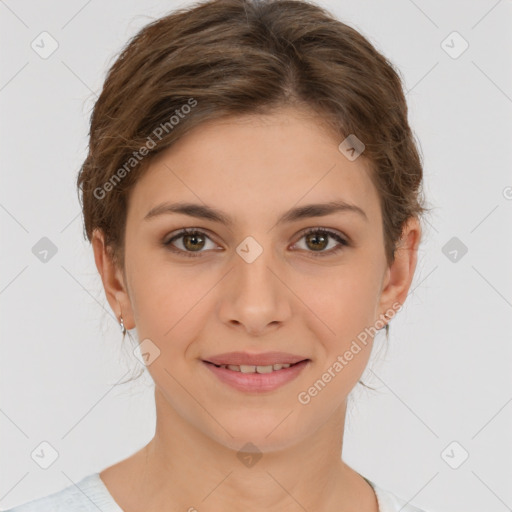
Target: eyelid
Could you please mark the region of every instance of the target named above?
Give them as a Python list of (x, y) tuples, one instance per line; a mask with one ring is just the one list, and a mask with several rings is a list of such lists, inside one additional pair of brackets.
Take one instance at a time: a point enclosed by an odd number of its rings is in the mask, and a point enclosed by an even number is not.
[(187, 227), (185, 228), (181, 228), (170, 233), (164, 238), (166, 244), (170, 243), (171, 241), (185, 235), (190, 234), (201, 234), (205, 235), (213, 241), (214, 239), (209, 230), (205, 228)]
[(334, 229), (321, 226), (315, 226), (313, 227), (305, 228), (304, 230), (300, 231), (298, 235), (299, 239), (306, 235), (310, 233), (324, 232), (330, 235), (334, 235), (338, 237), (348, 244), (350, 239), (343, 233), (339, 231)]

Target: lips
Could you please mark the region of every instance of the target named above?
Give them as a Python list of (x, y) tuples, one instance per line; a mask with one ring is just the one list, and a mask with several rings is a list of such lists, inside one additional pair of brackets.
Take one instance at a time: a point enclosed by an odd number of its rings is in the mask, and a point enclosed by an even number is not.
[(309, 358), (294, 354), (282, 352), (270, 352), (255, 354), (256, 353), (240, 352), (230, 352), (207, 357), (203, 361), (219, 366), (221, 365), (248, 366), (267, 366), (277, 364), (288, 364), (292, 365), (302, 361), (309, 360)]
[[(245, 393), (261, 393), (274, 391), (297, 378), (312, 364), (311, 359), (304, 359), (304, 360), (275, 371), (268, 371), (268, 367), (253, 366), (241, 367), (251, 371), (247, 373), (244, 371), (237, 371), (224, 366), (219, 366), (202, 360), (204, 367), (208, 369), (208, 372), (221, 382), (232, 388)], [(253, 371), (256, 369), (266, 369), (263, 373)]]

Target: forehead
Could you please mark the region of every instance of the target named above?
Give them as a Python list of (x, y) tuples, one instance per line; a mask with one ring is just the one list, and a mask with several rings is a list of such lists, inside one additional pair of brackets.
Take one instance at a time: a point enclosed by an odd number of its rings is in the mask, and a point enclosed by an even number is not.
[(140, 219), (159, 202), (184, 200), (209, 204), (226, 211), (241, 220), (249, 216), (276, 214), (295, 205), (342, 200), (362, 207), (371, 222), (380, 222), (379, 197), (369, 175), (369, 162), (362, 156), (351, 162), (338, 148), (340, 142), (320, 118), (291, 109), (283, 109), (269, 115), (248, 115), (208, 121), (189, 131), (174, 144), (154, 157), (146, 171), (135, 186), (130, 199), (129, 214)]

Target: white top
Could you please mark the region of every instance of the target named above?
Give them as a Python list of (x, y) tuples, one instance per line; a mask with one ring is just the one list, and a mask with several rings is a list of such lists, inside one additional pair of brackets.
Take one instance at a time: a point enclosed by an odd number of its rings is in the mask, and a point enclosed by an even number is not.
[[(61, 490), (14, 507), (3, 512), (123, 512), (110, 493), (97, 472), (85, 477), (75, 485), (71, 485)], [(390, 492), (379, 487), (369, 480), (365, 478), (375, 491), (377, 498), (380, 512), (426, 512), (408, 504), (404, 500), (399, 498)]]

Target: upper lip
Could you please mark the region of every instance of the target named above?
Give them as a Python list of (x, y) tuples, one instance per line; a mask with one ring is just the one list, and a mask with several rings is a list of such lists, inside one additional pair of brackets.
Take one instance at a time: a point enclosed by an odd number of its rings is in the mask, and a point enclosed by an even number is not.
[(309, 358), (299, 355), (295, 355), (290, 353), (280, 352), (251, 353), (245, 352), (232, 352), (215, 355), (203, 360), (218, 365), (244, 365), (263, 366), (277, 364), (293, 364)]

